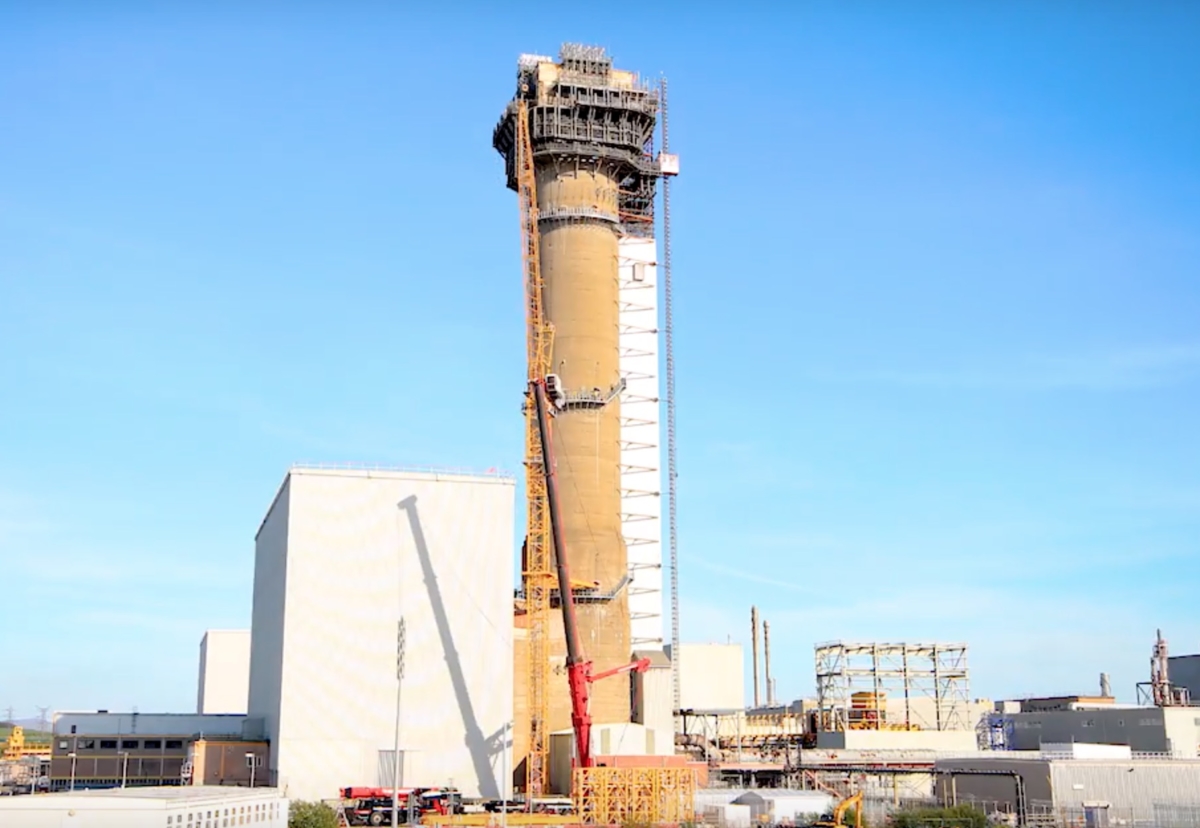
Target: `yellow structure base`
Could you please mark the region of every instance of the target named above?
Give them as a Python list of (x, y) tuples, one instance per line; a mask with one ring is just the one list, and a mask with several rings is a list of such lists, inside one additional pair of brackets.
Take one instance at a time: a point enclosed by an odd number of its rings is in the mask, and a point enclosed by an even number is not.
[(579, 822), (590, 825), (677, 824), (693, 821), (696, 781), (696, 773), (692, 768), (632, 767), (595, 767), (574, 769), (573, 799)]
[(427, 815), (422, 817), (420, 821), (422, 825), (439, 826), (545, 826), (578, 825), (580, 821), (578, 816), (572, 815), (535, 814), (513, 811), (505, 816), (498, 813), (451, 815)]

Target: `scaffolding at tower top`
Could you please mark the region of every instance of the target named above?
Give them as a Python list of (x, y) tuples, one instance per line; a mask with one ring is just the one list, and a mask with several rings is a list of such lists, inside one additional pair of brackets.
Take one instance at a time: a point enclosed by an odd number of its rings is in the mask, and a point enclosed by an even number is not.
[(673, 159), (655, 155), (654, 137), (660, 105), (660, 91), (632, 72), (615, 69), (604, 48), (564, 43), (557, 62), (546, 56), (522, 55), (518, 62), (517, 94), (500, 119), (493, 133), (493, 147), (505, 157), (508, 186), (517, 190), (515, 115), (519, 104), (524, 104), (533, 156), (539, 164), (556, 159), (584, 158), (602, 161), (618, 182), (617, 212), (592, 209), (588, 213), (544, 211), (539, 217), (540, 223), (588, 219), (609, 221), (620, 234), (652, 238), (657, 178), (676, 172)]
[[(871, 730), (969, 730), (969, 680), (967, 664), (967, 645), (960, 643), (852, 643), (837, 641), (815, 645), (815, 656), (818, 702), (817, 725), (821, 731)], [(932, 712), (922, 715), (916, 710), (932, 701)], [(888, 698), (896, 700), (890, 716)]]

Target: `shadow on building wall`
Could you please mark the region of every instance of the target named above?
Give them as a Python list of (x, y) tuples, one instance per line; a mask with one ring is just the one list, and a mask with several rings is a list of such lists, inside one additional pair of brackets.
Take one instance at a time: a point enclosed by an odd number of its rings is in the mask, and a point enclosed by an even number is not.
[(439, 584), (418, 512), (416, 495), (400, 500), (398, 507), (406, 513), (423, 574), (423, 579), (431, 604), (445, 660), (449, 669), (456, 700), (464, 725), (465, 739), (480, 786), (480, 795), (485, 798), (497, 798), (501, 795), (494, 771), (493, 759), (503, 748), (500, 732), (485, 737), (479, 725), (461, 663), (461, 658), (451, 630)]

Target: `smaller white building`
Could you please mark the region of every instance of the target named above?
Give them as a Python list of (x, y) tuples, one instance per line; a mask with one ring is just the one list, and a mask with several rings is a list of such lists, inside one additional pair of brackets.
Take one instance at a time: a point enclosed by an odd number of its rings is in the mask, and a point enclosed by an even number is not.
[(776, 825), (782, 822), (788, 822), (799, 825), (808, 824), (826, 814), (832, 813), (835, 803), (834, 798), (829, 794), (819, 791), (784, 790), (780, 789), (762, 789), (745, 792), (730, 804), (749, 807), (751, 821), (758, 823), (765, 823)]
[(181, 787), (170, 786), (68, 792), (30, 796), (0, 797), (0, 825), (24, 828), (182, 828), (222, 828), (229, 825), (249, 825), (264, 828), (287, 828), (290, 801), (274, 788), (242, 788), (211, 786)]
[(710, 712), (723, 711), (733, 712), (745, 709), (744, 664), (743, 648), (740, 644), (698, 643), (680, 643), (677, 666), (680, 692), (680, 709)]
[(249, 630), (207, 630), (201, 640), (198, 679), (197, 714), (246, 714), (248, 706), (251, 643)]
[[(593, 724), (590, 739), (593, 757), (600, 765), (607, 765), (612, 757), (657, 757), (653, 759), (647, 758), (637, 763), (646, 766), (668, 767), (668, 758), (674, 758), (674, 734), (670, 729), (658, 730), (635, 723)], [(574, 730), (564, 730), (552, 733), (550, 743), (550, 790), (561, 795), (570, 795), (573, 768), (576, 757), (576, 746)]]

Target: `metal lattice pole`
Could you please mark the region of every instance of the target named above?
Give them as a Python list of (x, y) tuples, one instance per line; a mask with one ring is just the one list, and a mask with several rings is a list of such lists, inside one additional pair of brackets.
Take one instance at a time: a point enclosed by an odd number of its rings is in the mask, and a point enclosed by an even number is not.
[[(679, 666), (680, 629), (678, 579), (676, 430), (675, 421), (675, 374), (673, 354), (673, 308), (670, 221), (670, 176), (663, 176), (662, 181), (663, 206), (662, 213), (662, 236), (663, 240), (662, 273), (663, 278), (665, 370), (666, 375), (668, 479), (668, 524), (670, 579), (673, 710), (678, 711), (681, 705), (680, 696)], [(662, 154), (669, 154), (668, 98), (668, 84), (665, 76), (661, 81)]]

